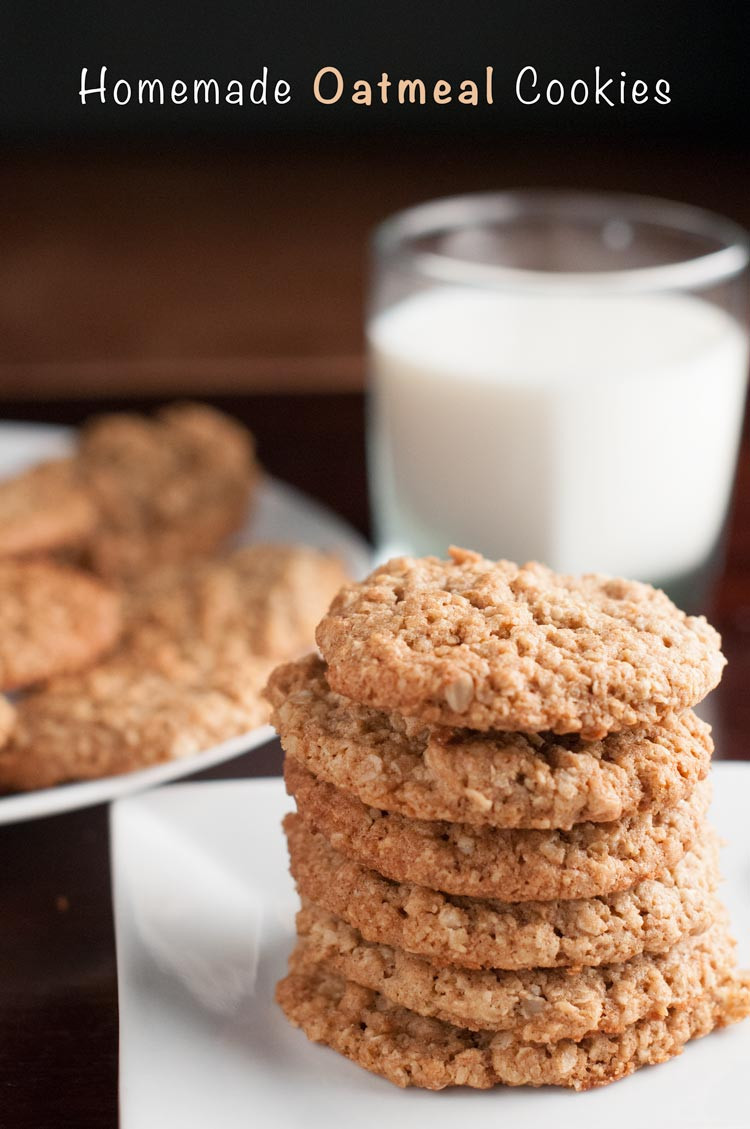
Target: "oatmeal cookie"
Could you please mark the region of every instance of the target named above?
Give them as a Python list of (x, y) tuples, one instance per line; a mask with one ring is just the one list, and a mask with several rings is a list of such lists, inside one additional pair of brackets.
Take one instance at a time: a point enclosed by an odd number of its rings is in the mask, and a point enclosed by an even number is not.
[(416, 882), (453, 894), (510, 901), (587, 898), (622, 890), (677, 863), (705, 830), (704, 818), (710, 797), (709, 780), (701, 781), (690, 798), (658, 813), (636, 814), (616, 823), (580, 823), (569, 831), (546, 831), (490, 828), (436, 821), (418, 821), (363, 805), (358, 799), (318, 779), (291, 758), (286, 760), (284, 772), (288, 791), (296, 800), (300, 816), (311, 830), (322, 832), (334, 848), (396, 881)]
[(13, 690), (46, 680), (58, 674), (75, 671), (89, 665), (114, 646), (121, 631), (121, 606), (119, 596), (97, 579), (79, 570), (43, 561), (2, 560), (0, 564), (0, 689)]
[(11, 703), (4, 697), (0, 696), (0, 747), (2, 747), (9, 738), (15, 722), (15, 710)]
[(96, 521), (96, 511), (89, 497), (75, 473), (73, 459), (62, 459), (41, 464), (14, 477), (0, 481), (0, 557), (11, 557), (67, 551), (78, 547), (90, 536)]
[(298, 814), (289, 814), (284, 820), (292, 871), (300, 896), (318, 904), (356, 928), (367, 940), (396, 947), (427, 958), (434, 964), (475, 968), (521, 969), (592, 966), (625, 961), (642, 953), (663, 953), (682, 938), (706, 931), (714, 917), (714, 894), (719, 881), (718, 840), (712, 831), (674, 866), (654, 878), (643, 879), (629, 889), (598, 898), (513, 903), (451, 896), (415, 883), (396, 883), (335, 850), (321, 834), (308, 831)]
[(555, 1085), (585, 1090), (623, 1078), (642, 1066), (662, 1062), (680, 1053), (687, 1041), (744, 1018), (750, 1011), (750, 984), (747, 977), (728, 975), (687, 1006), (670, 1010), (664, 1018), (640, 1020), (618, 1035), (595, 1034), (577, 1043), (568, 1039), (541, 1045), (521, 1041), (511, 1032), (472, 1032), (433, 1018), (426, 1018), (395, 1004), (377, 993), (346, 980), (320, 965), (309, 969), (292, 958), (290, 974), (277, 986), (277, 1001), (292, 1024), (301, 1028), (310, 1040), (323, 1043), (367, 1069), (403, 1087), (412, 1085), (435, 1090), (458, 1084), (486, 1090), (495, 1085)]
[(378, 992), (391, 1001), (427, 1017), (433, 1017), (470, 1030), (511, 1031), (523, 1042), (548, 1043), (570, 1038), (577, 1041), (592, 1033), (618, 1034), (642, 1018), (665, 1018), (670, 1009), (687, 1006), (707, 989), (714, 988), (735, 964), (735, 945), (727, 933), (726, 913), (717, 901), (717, 923), (704, 934), (684, 939), (662, 955), (640, 955), (627, 962), (577, 970), (481, 971), (436, 966), (424, 959), (388, 946), (369, 943), (349, 925), (312, 904), (304, 905), (296, 920), (303, 962), (322, 965), (346, 979)]
[(375, 570), (367, 580), (343, 588), (317, 629), (317, 642), (328, 665), (328, 683), (333, 690), (365, 705), (421, 719), (425, 724), (532, 732), (578, 733), (588, 741), (625, 728), (652, 725), (668, 714), (695, 705), (718, 683), (724, 663), (718, 635), (702, 617), (686, 617), (663, 593), (645, 584), (592, 574), (579, 577), (560, 575), (535, 562), (521, 567), (506, 561), (492, 562), (466, 550), (452, 549), (450, 560), (397, 558)]
[(162, 409), (152, 418), (123, 414), (105, 415), (87, 424), (81, 433), (78, 468), (97, 509), (100, 520), (89, 547), (91, 566), (104, 577), (128, 580), (136, 578), (153, 568), (212, 553), (244, 522), (258, 474), (251, 435), (239, 424), (227, 416), (204, 405), (180, 404)]
[(601, 741), (585, 743), (579, 737), (506, 733), (477, 734), (471, 731), (427, 726), (358, 704), (328, 689), (323, 661), (312, 655), (275, 669), (266, 692), (274, 708), (272, 719), (286, 752), (320, 778), (358, 797), (363, 803), (417, 819), (440, 820), (509, 828), (569, 829), (578, 822), (607, 822), (641, 811), (656, 811), (687, 798), (709, 769), (712, 746), (709, 727), (691, 712), (670, 716), (646, 730), (629, 730), (610, 735)]
[(127, 623), (123, 645), (131, 655), (145, 654), (180, 641), (216, 646), (234, 637), (257, 655), (280, 660), (303, 652), (313, 640), (316, 624), (347, 576), (339, 558), (302, 545), (258, 544), (241, 548), (222, 559), (195, 562), (178, 568), (163, 569), (133, 587), (126, 602)]
[(66, 781), (88, 779), (128, 772), (164, 761), (190, 756), (266, 722), (268, 707), (260, 695), (269, 671), (269, 662), (249, 655), (191, 655), (184, 650), (162, 654), (163, 663), (149, 668), (118, 655), (81, 674), (61, 678), (19, 702), (15, 727), (7, 744), (0, 751), (0, 789), (18, 791), (46, 787)]

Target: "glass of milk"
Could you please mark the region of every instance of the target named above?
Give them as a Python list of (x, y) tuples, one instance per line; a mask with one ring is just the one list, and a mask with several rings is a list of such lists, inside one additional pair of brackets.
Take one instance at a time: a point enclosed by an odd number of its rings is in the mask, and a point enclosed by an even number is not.
[(451, 543), (520, 562), (534, 558), (564, 572), (602, 571), (651, 581), (693, 610), (703, 605), (720, 552), (740, 437), (748, 367), (748, 236), (735, 223), (696, 208), (644, 197), (529, 191), (466, 196), (430, 202), (394, 216), (377, 229), (367, 330), (370, 374), (369, 452), (371, 492), (379, 553), (444, 554)]

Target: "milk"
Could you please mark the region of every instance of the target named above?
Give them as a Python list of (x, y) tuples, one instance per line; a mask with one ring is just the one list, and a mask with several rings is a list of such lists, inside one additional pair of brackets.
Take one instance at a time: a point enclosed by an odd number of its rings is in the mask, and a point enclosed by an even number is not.
[(595, 570), (666, 583), (702, 567), (718, 542), (729, 501), (742, 419), (748, 356), (747, 334), (726, 312), (698, 298), (682, 295), (514, 295), (445, 287), (417, 294), (376, 316), (369, 326), (372, 390), (371, 469), (377, 525), (383, 552), (444, 553), (449, 543), (475, 548), (491, 557), (542, 560), (558, 570), (576, 572)]

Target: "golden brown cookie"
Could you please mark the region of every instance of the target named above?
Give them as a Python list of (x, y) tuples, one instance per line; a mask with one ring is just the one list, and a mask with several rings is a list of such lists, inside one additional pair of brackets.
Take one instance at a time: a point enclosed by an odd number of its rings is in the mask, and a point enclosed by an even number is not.
[(627, 730), (587, 744), (578, 737), (508, 733), (478, 734), (472, 731), (430, 727), (360, 705), (328, 689), (324, 663), (314, 654), (302, 659), (275, 669), (266, 692), (274, 708), (272, 719), (286, 753), (322, 779), (358, 797), (363, 803), (417, 819), (440, 820), (509, 828), (570, 829), (576, 822), (607, 822), (640, 811), (656, 811), (685, 799), (708, 772), (712, 748), (710, 729), (690, 711), (668, 717), (648, 730)]
[(476, 968), (520, 969), (591, 966), (628, 960), (642, 953), (662, 953), (683, 938), (707, 930), (714, 916), (714, 895), (719, 879), (717, 838), (712, 831), (672, 868), (653, 878), (643, 879), (629, 889), (593, 899), (507, 902), (450, 896), (416, 883), (396, 883), (333, 849), (322, 834), (309, 832), (298, 814), (289, 814), (284, 821), (294, 879), (301, 897), (315, 902), (355, 927), (367, 940), (403, 949), (429, 959), (434, 964)]
[(214, 647), (234, 638), (257, 655), (280, 659), (298, 655), (312, 643), (316, 624), (347, 576), (339, 558), (302, 545), (258, 544), (240, 549), (221, 559), (195, 562), (180, 568), (163, 569), (132, 588), (126, 604), (128, 621), (123, 644), (130, 654), (150, 653), (166, 644), (199, 643)]
[(319, 626), (316, 638), (327, 664), (330, 688), (363, 704), (422, 720), (425, 724), (532, 732), (578, 733), (588, 741), (628, 727), (653, 725), (667, 714), (695, 705), (718, 683), (724, 663), (718, 635), (702, 617), (687, 617), (661, 592), (645, 584), (591, 574), (581, 577), (562, 576), (535, 562), (521, 567), (506, 561), (492, 562), (466, 550), (452, 549), (450, 560), (397, 558), (375, 570), (367, 580), (344, 588)]
[(7, 561), (0, 561), (0, 689), (11, 690), (37, 683), (63, 673), (76, 671), (89, 665), (116, 644), (121, 628), (121, 606), (119, 596), (98, 580), (79, 570), (43, 561)]
[(15, 709), (5, 697), (0, 696), (0, 748), (4, 745), (8, 739), (12, 731), (15, 721)]
[(134, 579), (161, 565), (177, 563), (214, 552), (244, 522), (258, 474), (252, 437), (239, 423), (206, 405), (180, 404), (162, 409), (151, 418), (125, 414), (108, 415), (94, 420), (82, 430), (78, 460), (79, 470), (98, 511), (99, 524), (90, 544), (90, 561), (95, 570), (107, 578)]
[(384, 995), (388, 1000), (423, 1015), (472, 1030), (510, 1031), (523, 1042), (548, 1043), (568, 1038), (576, 1041), (596, 1032), (616, 1035), (643, 1018), (665, 1018), (670, 1009), (687, 1006), (705, 991), (714, 989), (735, 964), (735, 944), (727, 932), (726, 913), (717, 901), (716, 912), (720, 921), (704, 934), (684, 939), (663, 955), (640, 955), (626, 962), (576, 970), (478, 971), (448, 966), (440, 968), (421, 958), (391, 947), (365, 941), (360, 933), (338, 918), (311, 904), (304, 905), (296, 920), (302, 960), (310, 965), (321, 964), (346, 979)]
[(704, 818), (710, 797), (709, 779), (699, 784), (690, 799), (656, 813), (636, 814), (616, 823), (580, 823), (569, 831), (546, 831), (490, 828), (436, 821), (418, 821), (363, 805), (354, 797), (317, 778), (291, 758), (286, 760), (284, 771), (288, 791), (295, 798), (300, 816), (310, 829), (322, 832), (334, 848), (396, 881), (416, 882), (451, 894), (515, 901), (594, 897), (624, 889), (675, 864), (705, 831)]
[(642, 1019), (618, 1035), (595, 1034), (578, 1043), (568, 1040), (539, 1045), (521, 1041), (511, 1032), (472, 1032), (433, 1018), (427, 1018), (394, 1004), (379, 994), (348, 981), (320, 966), (309, 968), (292, 957), (290, 974), (277, 986), (277, 1000), (291, 1023), (301, 1028), (310, 1040), (324, 1043), (361, 1066), (403, 1087), (412, 1085), (435, 1090), (458, 1084), (486, 1090), (495, 1085), (555, 1085), (584, 1090), (623, 1078), (641, 1066), (662, 1062), (680, 1053), (687, 1041), (744, 1018), (750, 1011), (750, 987), (747, 978), (730, 975), (687, 1006), (670, 1010), (665, 1018)]
[(42, 464), (14, 477), (0, 481), (0, 556), (6, 557), (59, 552), (77, 548), (90, 536), (96, 521), (95, 508), (75, 473), (73, 459), (63, 459)]
[(18, 703), (16, 723), (10, 740), (0, 751), (0, 789), (18, 791), (51, 786), (65, 781), (88, 779), (128, 772), (167, 760), (190, 756), (266, 722), (268, 708), (260, 693), (269, 672), (269, 660), (215, 654), (209, 663), (184, 651), (165, 654), (163, 667), (146, 668), (118, 655), (86, 672), (57, 679), (49, 687), (29, 695)]

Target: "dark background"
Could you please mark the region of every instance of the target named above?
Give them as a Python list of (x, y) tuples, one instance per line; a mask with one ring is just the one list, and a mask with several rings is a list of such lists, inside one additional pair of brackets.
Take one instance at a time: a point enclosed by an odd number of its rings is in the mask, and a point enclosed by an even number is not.
[[(745, 3), (707, 0), (464, 3), (435, 0), (306, 3), (301, 0), (256, 3), (16, 1), (0, 9), (0, 136), (0, 397), (20, 403), (107, 396), (350, 391), (362, 387), (362, 308), (367, 275), (366, 246), (372, 226), (392, 211), (427, 198), (460, 192), (526, 186), (607, 189), (673, 197), (715, 209), (750, 227), (750, 176), (746, 63), (750, 9)], [(109, 80), (237, 78), (249, 84), (263, 66), (292, 84), (292, 102), (282, 107), (79, 105), (80, 67), (96, 75), (106, 64)], [(482, 81), (485, 65), (495, 66), (494, 106), (352, 105), (348, 94), (333, 107), (313, 101), (312, 78), (325, 65), (337, 65), (348, 82), (380, 76)], [(597, 64), (604, 74), (671, 83), (670, 105), (521, 106), (514, 95), (515, 76), (526, 65), (535, 65), (541, 80), (592, 80)]]
[[(612, 0), (456, 3), (445, 0), (304, 3), (300, 0), (278, 0), (274, 3), (123, 2), (43, 3), (5, 3), (2, 21), (3, 65), (0, 74), (0, 124), (6, 137), (22, 143), (127, 136), (161, 142), (200, 134), (237, 139), (279, 131), (311, 131), (318, 135), (377, 130), (398, 134), (411, 130), (480, 127), (493, 137), (533, 134), (701, 138), (712, 142), (733, 137), (743, 127), (748, 106), (744, 71), (750, 21), (745, 3), (673, 0), (651, 3)], [(160, 77), (165, 81), (203, 77), (250, 79), (264, 66), (292, 83), (293, 99), (287, 107), (229, 107), (80, 105), (77, 93), (81, 66), (95, 73), (107, 64), (110, 80)], [(485, 65), (495, 66), (497, 102), (490, 108), (376, 106), (358, 110), (347, 99), (328, 109), (313, 101), (312, 76), (323, 65), (337, 65), (346, 78), (375, 80), (384, 69), (394, 77), (420, 76), (427, 80), (481, 77)], [(591, 79), (597, 64), (604, 74), (671, 82), (672, 104), (617, 107), (521, 107), (514, 95), (515, 74), (529, 63), (546, 79)]]

